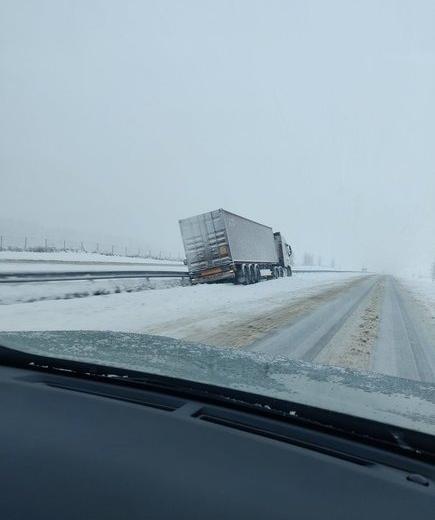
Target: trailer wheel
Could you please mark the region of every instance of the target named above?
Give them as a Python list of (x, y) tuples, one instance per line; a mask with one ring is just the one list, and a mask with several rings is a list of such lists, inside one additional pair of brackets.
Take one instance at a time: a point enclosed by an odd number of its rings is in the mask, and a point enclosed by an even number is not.
[(292, 270), (291, 266), (288, 266), (287, 269), (287, 276), (290, 277), (292, 276)]
[(249, 265), (244, 265), (243, 267), (244, 281), (244, 285), (249, 285), (251, 282), (250, 269)]
[(256, 273), (256, 282), (260, 282), (261, 278), (261, 273), (260, 268), (257, 264), (255, 269)]
[(254, 284), (258, 282), (257, 278), (255, 265), (251, 265), (250, 268), (250, 279), (252, 284)]

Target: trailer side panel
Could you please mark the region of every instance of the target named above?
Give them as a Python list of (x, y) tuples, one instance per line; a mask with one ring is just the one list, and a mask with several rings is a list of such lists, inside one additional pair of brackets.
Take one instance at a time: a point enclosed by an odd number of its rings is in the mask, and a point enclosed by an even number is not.
[(272, 264), (278, 262), (272, 228), (258, 223), (221, 209), (225, 226), (232, 258), (233, 262), (240, 263), (263, 263)]

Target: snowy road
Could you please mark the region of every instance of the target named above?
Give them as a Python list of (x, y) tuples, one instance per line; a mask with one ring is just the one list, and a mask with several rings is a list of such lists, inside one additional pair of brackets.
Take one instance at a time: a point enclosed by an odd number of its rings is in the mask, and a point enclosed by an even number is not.
[(326, 301), (319, 307), (314, 310), (296, 318), (281, 328), (256, 341), (247, 348), (253, 351), (271, 353), (309, 361), (316, 360), (323, 350), (360, 305), (367, 300), (378, 279), (374, 278), (363, 279), (360, 283), (341, 292), (335, 297)]
[(375, 371), (407, 378), (435, 382), (435, 345), (430, 327), (426, 325), (427, 321), (423, 315), (423, 311), (416, 303), (409, 292), (392, 277), (386, 277), (385, 282), (384, 298), (382, 308), (377, 345), (372, 358), (371, 369)]
[[(435, 382), (435, 291), (431, 300), (432, 285), (423, 282), (417, 286), (410, 281), (397, 279), (388, 276), (335, 273), (312, 273), (246, 286), (224, 284), (163, 288), (127, 286), (100, 287), (97, 282), (83, 282), (80, 295), (95, 294), (91, 297), (54, 300), (58, 291), (69, 291), (59, 283), (43, 285), (45, 301), (37, 294), (18, 294), (20, 288), (11, 286), (11, 294), (1, 294), (0, 301), (0, 331), (88, 330), (133, 332), (164, 336), (217, 347), (231, 347), (317, 363), (377, 372), (423, 381)], [(32, 284), (22, 284), (33, 291)], [(40, 300), (28, 302), (31, 297)], [(50, 297), (49, 289), (55, 292)]]
[(435, 348), (433, 328), (424, 315), (424, 310), (418, 306), (410, 293), (391, 276), (373, 276), (361, 280), (359, 283), (346, 288), (337, 295), (313, 310), (298, 316), (282, 327), (253, 342), (246, 349), (252, 351), (284, 356), (289, 358), (363, 369), (401, 377), (435, 383)]

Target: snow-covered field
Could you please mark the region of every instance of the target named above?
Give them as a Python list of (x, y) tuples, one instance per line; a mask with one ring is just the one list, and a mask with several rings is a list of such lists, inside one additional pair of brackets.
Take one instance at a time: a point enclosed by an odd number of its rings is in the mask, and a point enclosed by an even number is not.
[(90, 269), (99, 270), (185, 270), (186, 268), (182, 262), (147, 258), (115, 256), (111, 256), (94, 253), (81, 253), (65, 252), (45, 253), (0, 251), (0, 273), (37, 272), (57, 272), (64, 271), (79, 272)]
[(125, 292), (134, 292), (153, 289), (159, 289), (183, 285), (182, 279), (158, 278), (154, 278), (147, 280), (143, 278), (124, 279), (83, 280), (71, 281), (15, 283), (0, 284), (0, 305), (7, 305), (17, 303), (25, 303), (46, 300), (57, 300), (64, 299), (81, 298), (89, 296), (104, 295)]
[(435, 319), (435, 281), (428, 277), (399, 277), (399, 281), (412, 293), (419, 303), (425, 307), (431, 316), (431, 317)]
[(319, 273), (317, 274), (297, 274), (290, 278), (284, 278), (247, 286), (235, 286), (231, 284), (223, 284), (177, 287), (130, 293), (114, 294), (67, 300), (44, 301), (6, 305), (0, 306), (0, 330), (101, 330), (135, 332), (142, 332), (200, 341), (219, 336), (225, 336), (225, 332), (238, 324), (249, 322), (248, 329), (255, 328), (255, 317), (273, 316), (273, 312), (301, 299), (306, 300), (338, 286), (347, 284), (359, 278), (359, 274)]
[[(0, 256), (0, 275), (23, 273), (49, 273), (72, 272), (117, 271), (186, 271), (186, 266), (180, 262), (151, 259), (109, 256), (90, 253), (42, 253), (1, 251)], [(122, 279), (67, 281), (50, 282), (44, 281), (32, 283), (9, 283), (0, 285), (0, 305), (15, 303), (75, 298), (103, 294), (139, 291), (149, 289), (173, 287), (181, 285), (181, 279), (153, 279), (149, 281), (142, 278)]]
[(36, 252), (24, 251), (20, 252), (12, 251), (0, 251), (0, 261), (12, 261), (16, 260), (21, 261), (44, 261), (67, 262), (101, 262), (124, 263), (146, 263), (167, 264), (178, 263), (177, 261), (171, 260), (163, 260), (151, 258), (134, 257), (126, 256), (120, 256), (116, 255), (112, 256), (95, 253), (81, 252)]
[(302, 265), (293, 265), (293, 270), (297, 272), (298, 270), (309, 271), (339, 271), (342, 269), (338, 268), (333, 268), (325, 266), (316, 266), (308, 265), (310, 266)]
[(186, 267), (182, 264), (143, 264), (101, 263), (85, 264), (37, 262), (28, 263), (0, 262), (0, 274), (6, 275), (10, 273), (29, 273), (48, 272), (52, 273), (65, 272), (78, 272), (101, 271), (154, 271), (158, 270), (171, 271), (185, 271)]

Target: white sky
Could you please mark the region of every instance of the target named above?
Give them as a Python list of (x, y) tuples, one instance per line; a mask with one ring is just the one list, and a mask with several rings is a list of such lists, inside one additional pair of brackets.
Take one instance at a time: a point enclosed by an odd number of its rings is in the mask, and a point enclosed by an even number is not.
[(58, 227), (131, 237), (174, 253), (182, 249), (177, 219), (221, 207), (267, 224), (284, 233), (301, 259), (306, 249), (329, 261), (333, 256), (341, 266), (394, 270), (412, 265), (428, 265), (435, 256), (435, 1), (236, 1), (28, 1), (0, 1), (0, 219), (12, 218)]

